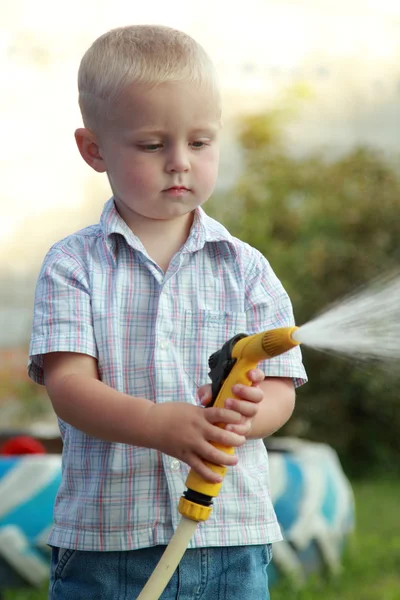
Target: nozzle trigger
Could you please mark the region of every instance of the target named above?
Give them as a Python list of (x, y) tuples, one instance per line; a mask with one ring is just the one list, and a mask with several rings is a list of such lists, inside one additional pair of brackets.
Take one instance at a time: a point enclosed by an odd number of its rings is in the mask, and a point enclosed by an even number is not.
[(210, 356), (208, 361), (210, 369), (209, 374), (212, 384), (212, 399), (208, 406), (208, 407), (212, 407), (216, 400), (224, 382), (227, 377), (236, 363), (236, 359), (232, 357), (232, 351), (235, 344), (241, 339), (248, 336), (242, 333), (233, 337), (224, 344), (221, 349), (215, 352)]

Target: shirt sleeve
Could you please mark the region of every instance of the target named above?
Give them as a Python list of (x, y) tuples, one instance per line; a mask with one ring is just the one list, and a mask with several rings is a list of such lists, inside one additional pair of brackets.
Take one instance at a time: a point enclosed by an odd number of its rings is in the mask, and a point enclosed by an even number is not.
[(94, 333), (89, 282), (87, 274), (76, 258), (60, 249), (53, 248), (48, 253), (42, 266), (37, 283), (35, 293), (33, 321), (28, 364), (28, 375), (34, 382), (44, 385), (43, 361), (43, 355), (52, 352), (73, 352), (86, 354), (97, 358), (97, 349)]
[[(247, 319), (247, 330), (249, 334), (257, 333), (281, 327), (290, 327), (295, 325), (292, 304), (282, 284), (265, 258), (257, 252), (254, 267), (247, 283), (246, 311)], [(266, 376), (292, 378), (295, 386), (298, 387), (307, 382), (307, 376), (302, 362), (301, 347), (297, 346), (283, 354), (264, 361), (260, 365)]]

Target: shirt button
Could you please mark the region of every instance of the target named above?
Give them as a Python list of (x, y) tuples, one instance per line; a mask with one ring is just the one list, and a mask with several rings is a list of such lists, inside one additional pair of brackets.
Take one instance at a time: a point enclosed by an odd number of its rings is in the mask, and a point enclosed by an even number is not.
[(180, 461), (174, 459), (173, 461), (172, 459), (170, 466), (172, 471), (178, 471), (180, 468)]
[(163, 340), (160, 344), (160, 348), (162, 349), (166, 349), (168, 345), (168, 342), (164, 341)]

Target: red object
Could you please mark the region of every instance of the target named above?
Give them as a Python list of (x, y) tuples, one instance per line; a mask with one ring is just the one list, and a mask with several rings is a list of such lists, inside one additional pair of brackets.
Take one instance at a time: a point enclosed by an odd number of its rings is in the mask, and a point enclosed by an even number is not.
[(45, 447), (37, 440), (29, 436), (18, 436), (8, 440), (0, 446), (0, 455), (4, 455), (8, 456), (15, 455), (38, 454), (45, 454), (46, 452)]

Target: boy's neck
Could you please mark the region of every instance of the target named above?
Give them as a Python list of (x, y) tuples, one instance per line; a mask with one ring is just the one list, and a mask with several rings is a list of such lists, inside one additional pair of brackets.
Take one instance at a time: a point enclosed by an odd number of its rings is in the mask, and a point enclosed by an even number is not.
[(190, 232), (194, 217), (194, 212), (193, 212), (176, 219), (166, 220), (156, 220), (140, 219), (128, 224), (133, 233), (140, 239), (148, 254), (158, 265), (165, 273), (172, 258), (180, 249), (185, 244)]

